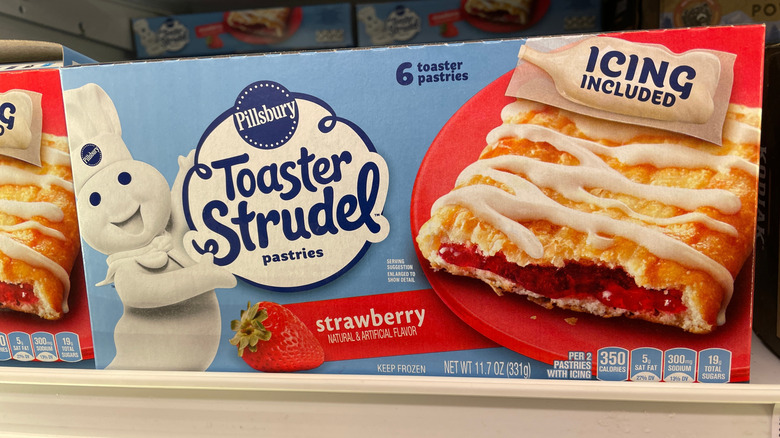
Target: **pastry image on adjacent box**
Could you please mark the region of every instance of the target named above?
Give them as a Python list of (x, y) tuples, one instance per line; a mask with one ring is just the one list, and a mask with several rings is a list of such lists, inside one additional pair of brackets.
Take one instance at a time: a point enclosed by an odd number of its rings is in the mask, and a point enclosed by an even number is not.
[(42, 168), (11, 158), (0, 156), (0, 241), (0, 291), (0, 305), (4, 308), (34, 314), (46, 319), (59, 319), (67, 309), (70, 271), (79, 252), (79, 240), (67, 142), (63, 137), (43, 134), (41, 141)]
[[(79, 254), (79, 236), (67, 138), (40, 131), (40, 94), (23, 91), (11, 91), (3, 95), (3, 137), (11, 138), (11, 133), (26, 128), (26, 134), (17, 139), (27, 144), (5, 145), (0, 150), (0, 308), (33, 314), (45, 319), (54, 320), (61, 318), (68, 310), (67, 300), (70, 287), (70, 272)], [(17, 111), (18, 102), (11, 97), (26, 94), (38, 97), (31, 100), (33, 109), (25, 112)]]
[(226, 14), (226, 24), (231, 28), (249, 35), (267, 37), (274, 37), (278, 38), (283, 36), (287, 29), (287, 24), (292, 8), (285, 7), (274, 8), (252, 9), (232, 11)]
[(521, 25), (525, 25), (530, 21), (534, 0), (466, 0), (464, 4), (465, 13), (487, 20), (500, 23), (508, 23)]
[(761, 110), (730, 104), (724, 126), (722, 146), (663, 130), (598, 119), (519, 98), (502, 110), (503, 124), (491, 131), (479, 159), (461, 172), (453, 189), (433, 204), (430, 218), (415, 237), (421, 253), (435, 270), (480, 279), (499, 294), (520, 294), (543, 306), (569, 309), (606, 317), (624, 316), (677, 327), (692, 333), (709, 333), (722, 322), (734, 287), (734, 279), (753, 249)]

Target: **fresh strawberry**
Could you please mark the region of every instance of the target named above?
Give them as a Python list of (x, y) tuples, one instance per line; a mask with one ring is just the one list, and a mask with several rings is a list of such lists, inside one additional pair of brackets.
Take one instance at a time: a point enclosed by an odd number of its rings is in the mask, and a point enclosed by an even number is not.
[(206, 42), (207, 46), (211, 49), (218, 49), (223, 48), (224, 44), (220, 37), (215, 35), (211, 35), (206, 37)]
[(272, 302), (260, 302), (253, 305), (248, 302), (247, 309), (241, 311), (240, 320), (231, 320), (231, 329), (237, 332), (229, 342), (238, 347), (238, 354), (248, 365), (257, 370), (267, 372), (290, 372), (316, 368), (324, 362), (324, 350), (308, 327), (286, 307)]
[(459, 33), (458, 29), (454, 23), (449, 22), (441, 25), (440, 28), (440, 33), (442, 37), (447, 38), (452, 38), (457, 37)]

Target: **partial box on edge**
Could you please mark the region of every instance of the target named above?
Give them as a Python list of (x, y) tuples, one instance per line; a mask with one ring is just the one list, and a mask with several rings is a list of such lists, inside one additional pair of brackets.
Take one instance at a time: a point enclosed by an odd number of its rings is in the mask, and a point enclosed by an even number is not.
[(0, 46), (0, 171), (0, 291), (0, 366), (63, 367), (94, 368), (94, 354), (78, 228), (59, 70), (63, 67), (93, 63), (91, 59), (58, 44), (38, 41), (2, 40)]

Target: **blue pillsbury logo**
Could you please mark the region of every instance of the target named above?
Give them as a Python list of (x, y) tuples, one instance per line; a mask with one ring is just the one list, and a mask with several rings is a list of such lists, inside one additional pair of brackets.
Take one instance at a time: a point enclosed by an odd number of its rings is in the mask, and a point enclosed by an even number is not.
[(102, 153), (100, 149), (96, 144), (88, 143), (83, 145), (80, 152), (80, 157), (83, 163), (88, 166), (93, 167), (99, 165), (102, 160)]
[(407, 41), (411, 39), (421, 31), (421, 19), (414, 11), (404, 6), (398, 6), (390, 13), (385, 21), (385, 26), (388, 32), (392, 35), (394, 40), (399, 41)]
[(159, 29), (156, 36), (164, 48), (168, 51), (175, 52), (180, 50), (186, 46), (189, 42), (189, 29), (178, 20), (171, 18), (165, 20)]
[(298, 125), (298, 107), (295, 99), (286, 88), (274, 82), (268, 81), (260, 81), (247, 86), (236, 99), (233, 119), (237, 131), (244, 141), (255, 148), (264, 149), (273, 149), (281, 146), (288, 142), (295, 132)]

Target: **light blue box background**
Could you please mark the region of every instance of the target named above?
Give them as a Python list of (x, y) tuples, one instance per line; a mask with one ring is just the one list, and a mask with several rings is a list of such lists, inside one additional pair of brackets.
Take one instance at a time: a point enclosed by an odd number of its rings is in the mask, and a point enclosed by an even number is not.
[[(69, 90), (91, 82), (100, 85), (114, 101), (122, 124), (123, 138), (135, 159), (153, 164), (172, 183), (178, 170), (177, 157), (194, 149), (211, 122), (231, 106), (239, 92), (249, 84), (262, 80), (275, 81), (294, 92), (315, 96), (330, 105), (338, 116), (350, 120), (366, 133), (389, 167), (389, 188), (384, 213), (390, 224), (390, 234), (384, 241), (372, 245), (357, 265), (337, 279), (314, 290), (290, 293), (272, 292), (256, 288), (240, 281), (235, 289), (217, 292), (221, 305), (228, 300), (234, 307), (234, 315), (223, 312), (222, 343), (210, 370), (249, 370), (227, 341), (232, 335), (229, 322), (248, 301), (269, 300), (284, 304), (429, 288), (415, 254), (410, 228), (409, 209), (412, 190), (419, 165), (434, 137), (454, 113), (477, 92), (515, 67), (522, 39), (434, 46), (416, 46), (376, 49), (173, 60), (136, 63), (122, 63), (69, 68), (62, 72), (63, 89)], [(106, 277), (106, 256), (84, 244), (84, 255), (98, 369), (105, 367), (115, 355), (112, 330), (122, 313), (122, 305), (112, 285), (97, 287), (93, 285)], [(402, 63), (438, 63), (446, 61), (463, 63), (461, 72), (468, 72), (468, 80), (401, 86), (396, 79), (396, 71)], [(417, 283), (388, 283), (387, 278), (387, 258), (401, 258), (415, 266)], [(417, 361), (431, 360), (432, 369), (441, 367), (441, 360), (432, 355)], [(324, 372), (340, 365), (326, 364), (315, 372)], [(499, 349), (501, 355), (522, 358), (519, 354)]]

